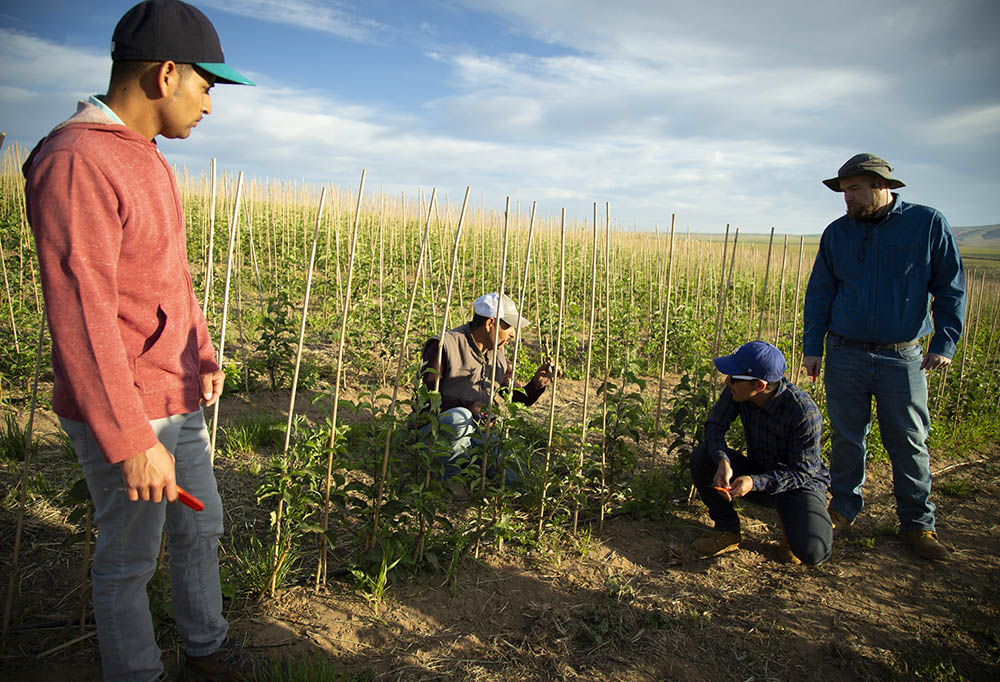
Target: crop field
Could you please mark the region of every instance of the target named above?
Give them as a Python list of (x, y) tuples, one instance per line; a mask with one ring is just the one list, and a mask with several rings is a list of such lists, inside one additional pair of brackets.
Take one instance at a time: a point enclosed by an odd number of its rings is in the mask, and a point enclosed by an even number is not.
[[(722, 384), (710, 359), (757, 337), (777, 344), (789, 359), (789, 377), (811, 393), (825, 414), (822, 380), (804, 376), (800, 368), (803, 296), (819, 238), (741, 234), (736, 223), (709, 236), (689, 232), (682, 215), (644, 232), (618, 226), (613, 205), (598, 203), (586, 221), (572, 221), (523, 199), (502, 207), (426, 188), (390, 194), (362, 174), (355, 188), (269, 181), (206, 169), (179, 169), (193, 282), (227, 376), (219, 406), (206, 410), (226, 517), (222, 562), (226, 611), (236, 637), (276, 663), (275, 680), (408, 680), (993, 679), (1000, 668), (1000, 550), (996, 504), (1000, 398), (1000, 253), (975, 253), (967, 261), (967, 324), (952, 366), (930, 375), (932, 465), (942, 538), (955, 549), (951, 562), (922, 563), (896, 538), (890, 467), (875, 426), (869, 440), (868, 508), (829, 562), (812, 570), (775, 563), (776, 514), (746, 505), (745, 550), (710, 561), (693, 560), (686, 546), (710, 525), (703, 504), (691, 496), (687, 460)], [(26, 151), (13, 146), (0, 159), (0, 239), (4, 272), (0, 332), (0, 565), (6, 605), (0, 679), (94, 679), (100, 666), (86, 575), (95, 534), (82, 473), (50, 407), (52, 374), (37, 267), (18, 169)], [(446, 483), (440, 478), (437, 397), (416, 380), (423, 341), (468, 320), (475, 297), (499, 289), (512, 296), (532, 323), (507, 350), (522, 383), (546, 357), (563, 371), (531, 410), (499, 400), (490, 408), (513, 483), (477, 464)], [(175, 665), (179, 644), (172, 624), (165, 552), (148, 590), (168, 668)]]

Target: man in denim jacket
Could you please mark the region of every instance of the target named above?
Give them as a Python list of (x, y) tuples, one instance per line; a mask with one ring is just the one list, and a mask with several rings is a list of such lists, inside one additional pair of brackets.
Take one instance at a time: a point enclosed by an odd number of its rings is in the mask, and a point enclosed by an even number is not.
[[(823, 181), (831, 190), (844, 193), (847, 214), (830, 224), (823, 233), (806, 293), (804, 315), (803, 365), (814, 377), (819, 372), (825, 337), (827, 409), (832, 429), (830, 515), (837, 533), (850, 525), (863, 507), (862, 488), (865, 478), (865, 440), (871, 425), (871, 398), (875, 398), (882, 441), (890, 457), (901, 534), (924, 558), (946, 560), (949, 551), (936, 539), (934, 505), (930, 500), (931, 476), (926, 441), (930, 424), (925, 370), (945, 367), (950, 363), (963, 327), (965, 300), (964, 270), (955, 240), (946, 218), (934, 208), (903, 202), (893, 190), (904, 186), (885, 160), (870, 154), (857, 154), (840, 167), (837, 177)], [(925, 355), (919, 341), (932, 332)]]

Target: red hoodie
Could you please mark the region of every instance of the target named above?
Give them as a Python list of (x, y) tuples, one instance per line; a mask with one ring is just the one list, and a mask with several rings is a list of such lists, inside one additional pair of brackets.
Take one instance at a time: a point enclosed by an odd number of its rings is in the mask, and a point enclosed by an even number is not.
[(53, 409), (61, 417), (88, 423), (108, 462), (120, 462), (157, 444), (149, 420), (198, 410), (200, 402), (200, 375), (218, 370), (205, 320), (195, 298), (187, 258), (183, 208), (173, 172), (152, 141), (111, 120), (95, 106), (81, 102), (75, 115), (40, 141), (24, 164), (28, 213), (36, 243), (47, 316), (53, 341)]

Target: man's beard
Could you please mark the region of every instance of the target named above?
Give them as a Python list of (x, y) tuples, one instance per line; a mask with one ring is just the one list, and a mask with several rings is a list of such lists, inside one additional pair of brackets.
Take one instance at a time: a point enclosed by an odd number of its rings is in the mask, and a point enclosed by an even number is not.
[(854, 220), (861, 221), (870, 220), (877, 217), (880, 212), (881, 207), (875, 202), (865, 204), (855, 201), (847, 202), (846, 212), (848, 217)]

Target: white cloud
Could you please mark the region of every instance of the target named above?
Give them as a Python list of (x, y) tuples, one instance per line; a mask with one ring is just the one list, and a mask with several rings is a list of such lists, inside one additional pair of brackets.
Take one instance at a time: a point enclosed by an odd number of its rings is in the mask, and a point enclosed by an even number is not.
[(218, 8), (224, 11), (272, 23), (285, 24), (301, 28), (329, 33), (354, 41), (363, 42), (371, 40), (373, 35), (384, 28), (381, 24), (341, 8), (340, 3), (322, 2), (314, 0), (202, 0), (201, 4)]
[[(927, 4), (919, 16), (889, 10), (845, 29), (834, 27), (829, 8), (729, 3), (678, 4), (632, 0), (624, 6), (589, 0), (570, 3), (485, 0), (494, 13), (516, 23), (511, 29), (549, 41), (551, 48), (530, 53), (531, 41), (518, 41), (519, 51), (488, 53), (450, 47), (443, 38), (422, 56), (450, 72), (446, 83), (428, 79), (426, 99), (400, 113), (364, 100), (351, 103), (324, 91), (289, 88), (278, 73), (252, 73), (258, 88), (219, 87), (213, 90), (214, 110), (188, 140), (162, 142), (167, 157), (197, 173), (213, 155), (230, 171), (354, 186), (362, 168), (368, 169), (369, 185), (396, 192), (439, 186), (439, 194), (460, 197), (466, 185), (498, 207), (507, 194), (554, 216), (563, 205), (571, 217), (588, 218), (592, 201), (611, 201), (613, 217), (626, 224), (665, 225), (676, 211), (680, 227), (719, 231), (728, 223), (757, 231), (817, 232), (842, 210), (840, 199), (819, 184), (847, 158), (861, 150), (883, 154), (903, 173), (915, 200), (933, 203), (951, 217), (955, 207), (979, 212), (966, 222), (995, 222), (996, 205), (984, 200), (997, 177), (994, 161), (1000, 129), (1000, 107), (960, 96), (938, 97), (940, 89), (955, 86), (977, 61), (956, 47), (961, 70), (943, 68), (940, 55), (899, 54), (886, 61), (884, 53), (920, 36), (936, 21), (944, 31), (950, 16)], [(0, 120), (18, 119), (22, 137), (34, 140), (73, 109), (69, 89), (85, 94), (102, 90), (108, 59), (5, 31), (0, 34)], [(372, 41), (387, 28), (359, 18), (343, 5), (304, 1), (210, 0), (209, 5), (265, 20), (326, 31), (353, 40)], [(948, 177), (974, 155), (947, 161), (947, 144), (975, 138), (981, 173), (949, 185)], [(995, 50), (982, 40), (974, 46), (981, 62)], [(450, 28), (439, 22), (429, 29), (444, 37)], [(933, 145), (936, 164), (921, 164)], [(845, 0), (848, 15), (862, 5)], [(986, 59), (986, 73), (996, 73), (996, 64)], [(793, 22), (780, 13), (799, 12)], [(10, 48), (8, 34), (22, 42)]]
[(976, 143), (981, 140), (1000, 136), (1000, 104), (990, 104), (982, 106), (967, 107), (929, 122), (925, 133), (928, 139), (942, 145), (965, 143)]
[(111, 62), (109, 57), (44, 41), (27, 34), (0, 28), (0, 61), (4, 66), (0, 71), (0, 124), (8, 134), (8, 143), (17, 140), (30, 147), (56, 124), (74, 114), (76, 101), (105, 90)]

